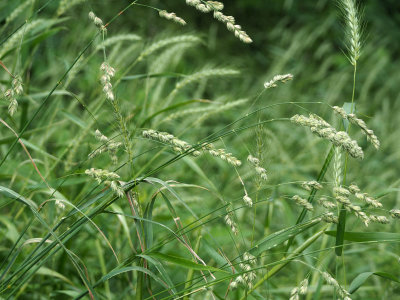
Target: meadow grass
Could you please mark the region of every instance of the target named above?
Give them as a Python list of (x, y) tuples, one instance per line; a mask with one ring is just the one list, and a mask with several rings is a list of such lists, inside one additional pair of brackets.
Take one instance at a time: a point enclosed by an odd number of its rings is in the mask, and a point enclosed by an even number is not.
[[(227, 42), (249, 49), (259, 38), (237, 24), (245, 21), (228, 15), (229, 7), (217, 1), (187, 0), (177, 4), (138, 0), (113, 5), (91, 1), (22, 0), (0, 3), (0, 87), (1, 91), (0, 184), (0, 299), (346, 299), (394, 299), (399, 292), (397, 266), (400, 235), (396, 221), (400, 216), (399, 191), (398, 113), (396, 70), (390, 68), (390, 55), (373, 35), (367, 41), (362, 9), (355, 0), (341, 0), (332, 5), (321, 23), (287, 28), (288, 19), (283, 19), (267, 35), (278, 44), (269, 46), (269, 70), (253, 70), (245, 54), (227, 59), (226, 46), (212, 53), (212, 45), (222, 43), (212, 32), (217, 27)], [(188, 29), (193, 14), (210, 24), (209, 34)], [(337, 47), (323, 37), (340, 23)], [(179, 14), (171, 11), (178, 6)]]

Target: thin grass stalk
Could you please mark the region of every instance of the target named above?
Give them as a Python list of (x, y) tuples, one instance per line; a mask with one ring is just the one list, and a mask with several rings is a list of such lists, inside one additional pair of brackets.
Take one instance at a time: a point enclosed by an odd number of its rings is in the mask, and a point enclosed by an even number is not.
[[(189, 296), (192, 292), (191, 286), (192, 284), (193, 279), (194, 271), (193, 269), (189, 269), (187, 274), (186, 281), (184, 289), (188, 291), (188, 292), (186, 295), (183, 299), (184, 300), (189, 300)], [(202, 235), (199, 235), (194, 250), (197, 253), (200, 247), (200, 243), (202, 238)]]
[[(297, 248), (289, 255), (288, 256), (281, 259), (282, 263), (279, 263), (276, 265), (261, 279), (249, 290), (247, 291), (247, 295), (251, 294), (253, 292), (261, 285), (267, 280), (269, 279), (276, 274), (294, 259), (295, 259), (297, 255), (301, 253), (310, 246), (326, 231), (329, 226), (330, 225), (325, 225), (322, 229), (309, 238), (301, 245)], [(245, 300), (247, 298), (242, 296), (241, 300)]]

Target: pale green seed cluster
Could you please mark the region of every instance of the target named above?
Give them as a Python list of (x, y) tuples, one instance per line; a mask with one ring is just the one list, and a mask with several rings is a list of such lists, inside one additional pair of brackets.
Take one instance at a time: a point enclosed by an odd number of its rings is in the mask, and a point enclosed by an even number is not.
[(392, 218), (396, 218), (400, 219), (400, 210), (398, 209), (392, 209), (391, 211), (390, 209), (390, 214)]
[(255, 257), (249, 253), (248, 254), (247, 252), (243, 254), (243, 261), (239, 265), (241, 269), (245, 272), (244, 274), (237, 277), (232, 282), (230, 286), (232, 289), (236, 288), (239, 284), (244, 285), (245, 285), (250, 289), (251, 289), (253, 285), (253, 281), (255, 280), (257, 276), (255, 271), (251, 269), (253, 265), (254, 267), (257, 263), (257, 261)]
[(245, 31), (242, 30), (241, 26), (235, 23), (235, 18), (232, 16), (228, 16), (224, 15), (221, 11), (224, 7), (223, 3), (216, 1), (212, 1), (190, 0), (186, 0), (186, 4), (194, 7), (198, 10), (205, 13), (213, 12), (214, 18), (226, 25), (228, 30), (234, 33), (235, 36), (240, 40), (245, 43), (252, 43), (252, 40)]
[(324, 279), (327, 283), (335, 288), (340, 296), (345, 300), (351, 300), (350, 295), (350, 293), (343, 288), (337, 281), (337, 280), (332, 277), (328, 272), (322, 272), (321, 274)]
[(267, 89), (277, 87), (277, 82), (280, 82), (284, 83), (293, 79), (293, 75), (291, 74), (285, 74), (283, 75), (276, 75), (269, 81), (264, 83), (264, 88)]
[[(169, 133), (165, 132), (160, 132), (155, 130), (149, 129), (151, 130), (146, 130), (142, 132), (143, 137), (163, 142), (169, 144), (175, 152), (179, 153), (183, 153), (190, 150), (191, 149), (193, 149), (192, 145), (184, 141), (177, 138), (173, 135)], [(201, 152), (197, 150), (195, 150), (190, 153), (194, 156), (198, 156), (202, 153)]]
[(21, 95), (23, 92), (22, 82), (20, 78), (21, 77), (16, 76), (12, 81), (12, 87), (9, 89), (5, 91), (4, 95), (7, 101), (9, 101), (8, 111), (11, 116), (16, 112), (18, 105), (17, 96)]
[(248, 162), (254, 167), (256, 172), (261, 178), (262, 179), (266, 181), (268, 179), (267, 172), (265, 169), (260, 166), (260, 160), (257, 158), (251, 155), (250, 154), (247, 158)]
[(385, 224), (389, 222), (385, 216), (378, 216), (372, 215), (368, 216), (363, 212), (361, 211), (361, 207), (356, 205), (352, 204), (349, 198), (350, 195), (352, 195), (357, 199), (364, 202), (369, 205), (375, 208), (381, 208), (382, 204), (378, 201), (366, 193), (362, 193), (357, 185), (351, 184), (348, 189), (343, 187), (335, 187), (334, 190), (335, 197), (338, 202), (344, 205), (347, 210), (354, 213), (358, 217), (362, 219), (367, 227), (370, 221)]
[(177, 14), (173, 13), (170, 13), (165, 10), (160, 10), (159, 12), (159, 16), (168, 20), (172, 20), (174, 22), (184, 26), (186, 24), (185, 20), (175, 15)]
[[(147, 138), (163, 142), (168, 144), (172, 146), (173, 150), (178, 153), (182, 153), (187, 152), (192, 155), (197, 157), (201, 155), (201, 152), (198, 150), (194, 150), (192, 145), (184, 141), (177, 138), (173, 135), (169, 133), (165, 132), (160, 132), (153, 129), (142, 131), (142, 135)], [(241, 166), (241, 161), (235, 157), (234, 157), (232, 153), (228, 153), (223, 149), (216, 149), (213, 144), (209, 143), (205, 143), (199, 148), (204, 151), (208, 153), (225, 161), (232, 165), (237, 166)]]
[(106, 170), (100, 169), (91, 168), (86, 170), (85, 173), (86, 174), (91, 177), (95, 179), (98, 183), (104, 182), (104, 184), (109, 185), (112, 190), (120, 197), (124, 196), (124, 192), (122, 188), (117, 181), (120, 177), (118, 174)]
[(225, 161), (234, 166), (238, 166), (237, 167), (241, 165), (241, 161), (234, 156), (232, 155), (234, 154), (225, 151), (225, 149), (216, 149), (213, 144), (209, 143), (210, 144), (204, 144), (202, 147), (202, 149), (210, 154), (215, 157), (217, 157)]
[(116, 154), (117, 151), (119, 147), (121, 147), (122, 143), (118, 142), (111, 142), (109, 138), (101, 133), (98, 129), (95, 132), (95, 136), (97, 140), (104, 143), (103, 145), (89, 154), (89, 158), (93, 158), (101, 154), (101, 153), (108, 152), (110, 155), (112, 161), (115, 165), (118, 161), (118, 158)]
[(65, 205), (61, 200), (57, 199), (55, 202), (55, 204), (59, 209), (63, 210), (65, 209)]
[(380, 142), (376, 135), (375, 135), (373, 130), (369, 129), (366, 124), (363, 120), (358, 118), (355, 114), (347, 114), (343, 108), (336, 106), (332, 107), (336, 113), (340, 115), (343, 119), (345, 119), (359, 127), (366, 136), (368, 141), (370, 141), (373, 146), (378, 150), (380, 147)]
[(325, 208), (330, 209), (335, 208), (337, 205), (334, 203), (330, 201), (328, 201), (325, 197), (321, 197), (323, 198), (318, 199), (318, 204), (319, 204)]
[(347, 210), (352, 213), (357, 217), (361, 219), (364, 222), (365, 226), (368, 226), (370, 219), (365, 212), (362, 211), (360, 206), (356, 205), (353, 204), (348, 197), (350, 196), (350, 191), (345, 188), (341, 187), (335, 187), (334, 190), (335, 198), (337, 202), (343, 205), (346, 209)]
[(106, 27), (104, 25), (102, 20), (94, 14), (95, 13), (91, 11), (88, 15), (90, 20), (92, 20), (96, 27), (98, 27), (100, 31), (105, 32), (107, 31)]
[(100, 79), (101, 83), (103, 86), (103, 91), (105, 94), (107, 99), (113, 102), (115, 98), (112, 89), (111, 78), (115, 76), (115, 69), (108, 64), (107, 62), (103, 62), (100, 67), (100, 69), (103, 73), (103, 74)]
[(363, 201), (367, 204), (375, 208), (381, 208), (383, 205), (377, 200), (370, 196), (366, 193), (361, 193), (361, 192), (358, 186), (354, 184), (351, 184), (349, 187), (349, 191), (359, 200)]
[(310, 211), (313, 211), (314, 209), (313, 205), (307, 201), (307, 200), (303, 198), (298, 195), (294, 195), (292, 198), (293, 201), (297, 204), (301, 206)]
[(245, 194), (243, 198), (243, 200), (246, 205), (250, 207), (252, 207), (253, 204), (252, 199), (247, 195), (249, 194)]
[(233, 219), (233, 215), (230, 209), (230, 206), (228, 206), (227, 209), (227, 213), (224, 218), (225, 223), (229, 226), (232, 232), (236, 235), (238, 234), (238, 229), (236, 224), (234, 220)]
[(381, 216), (371, 215), (369, 217), (372, 222), (374, 222), (384, 224), (388, 224), (389, 222), (389, 221), (385, 216)]
[(106, 180), (111, 181), (119, 179), (120, 177), (119, 175), (113, 172), (107, 171), (107, 170), (91, 168), (92, 169), (87, 169), (85, 172), (85, 174), (94, 178), (99, 183)]
[(338, 224), (338, 217), (336, 216), (331, 212), (326, 212), (328, 213), (323, 214), (321, 217), (322, 220), (327, 223), (331, 223)]
[(306, 295), (308, 288), (308, 279), (305, 279), (301, 281), (298, 287), (293, 288), (291, 291), (289, 300), (299, 300), (301, 295)]
[(315, 114), (311, 114), (307, 117), (302, 115), (294, 115), (291, 119), (292, 122), (299, 125), (309, 127), (313, 133), (320, 137), (328, 140), (336, 146), (342, 148), (348, 152), (352, 157), (357, 158), (363, 159), (364, 155), (362, 149), (358, 145), (356, 141), (352, 140), (346, 132), (342, 131), (337, 131), (328, 123), (324, 120)]
[(309, 191), (311, 191), (313, 189), (319, 190), (323, 188), (323, 186), (318, 182), (314, 180), (313, 181), (309, 181), (303, 182), (301, 186), (305, 189)]

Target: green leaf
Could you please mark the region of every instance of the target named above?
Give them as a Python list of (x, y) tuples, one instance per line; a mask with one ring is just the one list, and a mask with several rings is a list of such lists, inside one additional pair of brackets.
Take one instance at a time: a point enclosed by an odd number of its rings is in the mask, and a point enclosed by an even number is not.
[(73, 286), (75, 286), (75, 284), (73, 282), (63, 275), (53, 270), (49, 269), (45, 267), (41, 267), (37, 272), (37, 274), (43, 275), (46, 276), (54, 277), (59, 279)]
[(354, 293), (367, 279), (373, 275), (379, 276), (386, 279), (396, 282), (400, 283), (399, 279), (395, 276), (391, 274), (384, 272), (366, 272), (359, 274), (351, 283), (349, 289), (349, 293)]
[[(127, 272), (136, 271), (149, 275), (151, 277), (163, 286), (165, 286), (165, 283), (157, 276), (152, 272), (142, 267), (132, 266), (133, 267), (128, 267), (115, 269), (110, 272), (102, 277), (102, 278), (93, 285), (93, 287), (95, 287), (116, 276)], [(88, 291), (86, 291), (82, 293), (77, 297), (74, 299), (80, 299), (86, 295)]]
[(26, 205), (32, 209), (37, 209), (37, 205), (31, 200), (25, 198), (19, 194), (10, 189), (7, 188), (3, 186), (0, 186), (0, 193), (4, 195), (9, 198), (11, 198), (20, 202), (21, 202)]
[(252, 255), (257, 256), (263, 252), (272, 248), (294, 237), (304, 231), (312, 227), (320, 222), (320, 219), (317, 218), (291, 227), (286, 229), (281, 230), (270, 235), (264, 238), (260, 241), (251, 249), (249, 251)]
[(147, 254), (148, 256), (156, 258), (162, 260), (160, 261), (165, 261), (181, 266), (185, 268), (197, 270), (208, 271), (229, 273), (229, 272), (212, 267), (203, 265), (202, 264), (198, 264), (190, 260), (180, 257), (163, 254), (159, 252), (152, 252)]
[[(345, 232), (344, 235), (344, 239), (348, 241), (357, 242), (377, 242), (400, 241), (400, 233), (378, 232)], [(330, 236), (336, 236), (336, 231), (327, 231), (324, 233)]]
[(159, 261), (153, 257), (151, 257), (147, 255), (142, 254), (137, 256), (144, 258), (149, 262), (154, 265), (156, 269), (157, 269), (164, 280), (173, 294), (177, 294), (177, 292), (172, 281), (167, 272), (160, 261)]

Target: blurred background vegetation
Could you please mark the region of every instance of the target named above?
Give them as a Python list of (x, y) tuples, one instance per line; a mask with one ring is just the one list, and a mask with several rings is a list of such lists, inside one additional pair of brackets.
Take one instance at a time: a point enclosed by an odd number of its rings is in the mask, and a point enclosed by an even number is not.
[[(145, 7), (134, 6), (109, 25), (107, 36), (111, 38), (121, 34), (137, 34), (131, 41), (118, 43), (106, 49), (111, 65), (119, 71), (125, 70), (148, 45), (163, 38), (184, 34), (193, 34), (201, 37), (201, 41), (171, 46), (151, 55), (129, 72), (116, 92), (133, 138), (133, 148), (137, 156), (155, 146), (150, 142), (143, 142), (140, 135), (142, 127), (171, 132), (193, 144), (247, 113), (250, 106), (254, 108), (291, 101), (320, 101), (339, 106), (350, 100), (352, 88), (352, 68), (345, 55), (343, 22), (336, 1), (278, 1), (244, 0), (225, 1), (225, 13), (233, 16), (254, 41), (251, 45), (240, 43), (222, 24), (186, 5), (184, 1), (151, 1), (142, 2), (175, 13), (187, 21), (188, 26), (182, 27), (159, 17), (158, 13)], [(271, 233), (294, 224), (301, 210), (285, 199), (301, 190), (290, 182), (316, 179), (330, 145), (302, 129), (285, 122), (269, 124), (260, 129), (263, 142), (257, 143), (256, 128), (226, 137), (221, 145), (244, 161), (249, 153), (256, 154), (261, 148), (263, 165), (268, 170), (269, 182), (260, 189), (255, 185), (247, 188), (254, 199), (267, 202), (257, 210), (238, 209), (236, 217), (241, 229), (240, 239), (232, 236), (222, 220), (226, 202), (241, 208), (243, 194), (242, 187), (233, 169), (225, 163), (208, 158), (186, 158), (152, 175), (160, 178), (204, 186), (213, 193), (184, 187), (179, 190), (180, 195), (199, 216), (210, 214), (210, 224), (191, 231), (189, 235), (194, 244), (200, 235), (205, 235), (199, 252), (205, 261), (219, 264), (215, 249), (224, 249), (229, 257), (236, 257), (256, 241)], [(400, 92), (400, 2), (396, 0), (374, 1), (359, 1), (363, 8), (364, 30), (364, 46), (358, 66), (356, 97), (356, 111), (379, 136), (383, 147), (375, 152), (360, 133), (353, 133), (366, 153), (364, 161), (349, 160), (348, 182), (356, 182), (363, 190), (381, 199), (387, 210), (400, 206)], [(76, 69), (70, 74), (30, 126), (23, 139), (45, 176), (54, 187), (68, 176), (68, 181), (59, 188), (59, 192), (75, 204), (81, 203), (96, 184), (82, 174), (87, 167), (115, 168), (105, 156), (88, 162), (87, 156), (98, 144), (92, 134), (97, 127), (108, 136), (115, 136), (119, 130), (109, 106), (101, 106), (102, 93), (98, 83), (99, 67), (103, 59), (97, 39)], [(23, 78), (25, 94), (20, 101), (19, 113), (13, 118), (6, 115), (7, 102), (1, 99), (3, 117), (18, 133), (30, 118), (53, 86), (97, 31), (86, 15), (92, 10), (106, 22), (131, 2), (124, 0), (104, 1), (84, 1), (59, 14), (59, 1), (53, 1), (36, 17), (52, 20), (52, 24), (42, 24), (26, 35), (30, 40), (20, 50), (21, 63), (17, 62), (16, 49), (12, 49), (0, 58), (11, 70)], [(395, 243), (350, 247), (345, 256), (348, 278), (353, 278), (360, 272), (377, 269), (398, 275), (399, 246)], [(25, 153), (19, 148), (8, 157), (0, 171), (0, 183), (41, 204), (48, 197), (40, 178), (26, 161)], [(111, 252), (92, 227), (87, 226), (75, 241), (70, 241), (65, 244), (84, 260), (96, 280), (112, 267)], [(158, 115), (151, 119), (147, 118), (165, 106), (169, 94), (181, 79), (176, 74), (189, 74), (210, 67), (239, 70), (240, 74), (204, 79), (184, 87), (173, 99), (174, 104), (190, 100), (203, 100)], [(29, 219), (28, 214), (10, 202), (1, 205), (1, 259), (5, 257)], [(292, 287), (310, 271), (301, 264), (293, 264), (259, 289), (260, 294), (269, 299), (286, 299)], [(55, 279), (43, 270), (20, 294), (32, 293), (35, 299), (79, 294), (75, 285), (67, 292), (62, 278)], [(236, 125), (252, 124), (261, 119), (288, 117), (309, 110), (322, 116), (333, 123), (337, 122), (327, 105), (305, 104), (300, 108), (294, 105), (278, 105)], [(24, 1), (4, 1), (0, 2), (0, 43), (46, 1), (36, 1), (12, 22), (6, 22), (10, 13)], [(102, 214), (95, 219), (122, 257), (130, 256), (131, 251), (122, 226), (112, 214)], [(400, 293), (398, 285), (377, 279), (358, 291), (354, 299), (395, 299)], [(172, 153), (167, 150), (160, 155), (137, 157), (134, 170), (140, 175), (170, 158)], [(65, 275), (79, 287), (79, 278), (69, 264), (64, 252), (46, 266)], [(275, 75), (288, 73), (294, 74), (294, 80), (264, 94), (255, 102), (256, 97), (263, 89), (263, 84)], [(129, 298), (132, 289), (129, 276), (112, 280), (111, 293)], [(367, 230), (354, 217), (348, 225), (349, 230), (384, 231), (397, 232), (400, 228), (395, 222), (387, 226), (372, 224)], [(0, 159), (4, 157), (15, 138), (6, 128), (0, 128)], [(154, 213), (155, 220), (173, 228), (174, 224), (164, 204), (157, 204)], [(197, 220), (175, 201), (177, 211), (185, 225)], [(160, 248), (164, 253), (188, 254), (173, 241)], [(155, 188), (147, 187), (137, 189), (143, 205), (147, 204)], [(170, 265), (168, 271), (176, 282), (184, 281), (187, 274)], [(254, 171), (247, 167), (240, 171), (243, 180), (253, 183)], [(42, 237), (45, 230), (36, 223), (28, 232), (31, 237)], [(265, 263), (281, 258), (283, 247), (263, 258)], [(0, 85), (3, 92), (9, 84), (8, 75), (1, 70)], [(119, 172), (125, 181), (130, 180), (130, 171), (123, 168)], [(128, 203), (122, 202), (113, 210), (129, 211)], [(335, 258), (325, 259), (326, 268), (334, 269)], [(157, 227), (155, 234), (161, 240), (169, 235)], [(51, 224), (56, 212), (43, 210)], [(241, 99), (250, 99), (228, 108), (222, 106)], [(224, 295), (224, 287), (215, 287), (215, 294)], [(139, 76), (162, 72), (162, 77)], [(125, 153), (120, 151), (120, 164), (126, 160)], [(133, 240), (136, 234), (133, 225), (129, 232)], [(205, 112), (200, 110), (209, 106), (216, 109)], [(332, 181), (332, 172), (328, 172), (326, 181)], [(99, 259), (104, 266), (98, 270)], [(313, 265), (311, 256), (305, 259)], [(330, 239), (327, 246), (335, 244)]]

